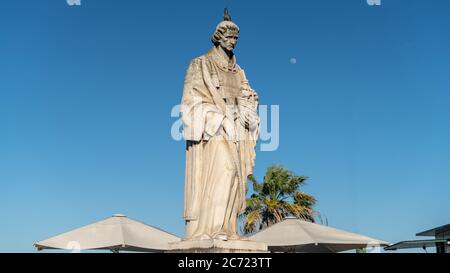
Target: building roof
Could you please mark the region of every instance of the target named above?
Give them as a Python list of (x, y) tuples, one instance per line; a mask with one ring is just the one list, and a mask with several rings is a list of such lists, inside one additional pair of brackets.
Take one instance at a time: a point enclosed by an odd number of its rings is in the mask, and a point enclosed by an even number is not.
[(448, 225), (445, 225), (438, 227), (425, 231), (421, 232), (416, 234), (416, 236), (436, 236), (443, 233), (450, 231), (450, 224), (446, 224)]
[(438, 239), (440, 240), (422, 240), (408, 241), (404, 241), (385, 247), (385, 250), (395, 250), (399, 249), (416, 248), (436, 247), (437, 242), (438, 243), (447, 243), (447, 240), (443, 239)]

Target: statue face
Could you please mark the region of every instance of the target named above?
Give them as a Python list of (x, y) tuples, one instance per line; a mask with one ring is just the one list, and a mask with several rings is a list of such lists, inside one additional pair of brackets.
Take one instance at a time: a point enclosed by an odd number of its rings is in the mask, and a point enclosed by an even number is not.
[(235, 31), (231, 30), (227, 30), (222, 36), (221, 40), (220, 41), (220, 46), (225, 50), (230, 52), (233, 51), (237, 44), (238, 38), (239, 38), (239, 34)]

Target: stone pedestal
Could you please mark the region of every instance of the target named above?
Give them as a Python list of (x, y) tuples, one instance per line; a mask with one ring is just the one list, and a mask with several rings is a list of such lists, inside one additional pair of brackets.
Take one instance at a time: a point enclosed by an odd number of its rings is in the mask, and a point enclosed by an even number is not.
[(183, 241), (170, 244), (170, 249), (165, 252), (172, 253), (268, 253), (267, 244), (260, 242), (249, 241), (241, 240), (230, 240), (226, 241), (213, 239), (215, 240), (201, 240), (197, 241), (193, 240)]

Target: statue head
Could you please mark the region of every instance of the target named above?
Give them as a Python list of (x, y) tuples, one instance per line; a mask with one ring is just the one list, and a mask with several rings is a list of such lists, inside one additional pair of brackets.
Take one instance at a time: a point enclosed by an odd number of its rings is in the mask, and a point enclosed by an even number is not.
[(228, 14), (228, 9), (225, 9), (224, 14), (224, 18), (222, 22), (218, 24), (214, 33), (211, 40), (214, 45), (222, 47), (226, 52), (232, 52), (236, 46), (239, 35), (239, 27), (235, 23), (231, 21), (231, 17), (229, 13)]

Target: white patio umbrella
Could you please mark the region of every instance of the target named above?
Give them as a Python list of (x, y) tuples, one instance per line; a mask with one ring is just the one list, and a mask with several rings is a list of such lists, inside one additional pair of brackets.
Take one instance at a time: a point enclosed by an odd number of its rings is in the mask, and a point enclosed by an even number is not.
[(390, 244), (387, 242), (360, 235), (313, 223), (308, 222), (294, 218), (286, 218), (286, 219), (259, 232), (249, 237), (249, 240), (263, 242), (267, 243), (270, 251), (275, 252), (297, 252), (320, 253), (335, 253), (360, 248), (365, 248), (369, 246), (386, 246)]
[(156, 228), (134, 220), (120, 214), (116, 214), (109, 218), (56, 236), (33, 244), (38, 250), (51, 249), (88, 250), (111, 250), (112, 252), (127, 251), (152, 252), (162, 252), (168, 249), (169, 243), (181, 240), (176, 236)]

